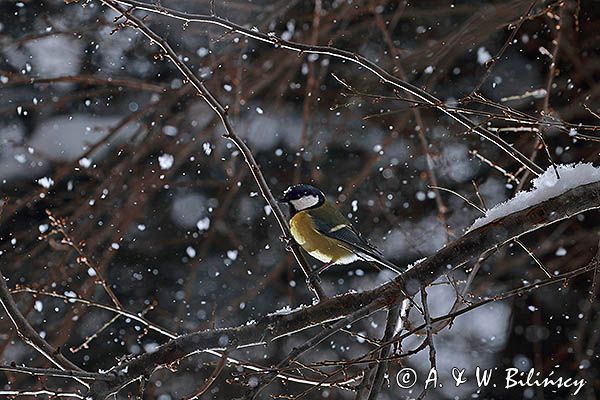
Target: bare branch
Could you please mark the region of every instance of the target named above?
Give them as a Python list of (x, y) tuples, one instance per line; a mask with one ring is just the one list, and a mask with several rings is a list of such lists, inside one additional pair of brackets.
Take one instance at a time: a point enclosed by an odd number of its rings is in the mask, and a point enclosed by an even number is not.
[(227, 358), (227, 353), (223, 353), (220, 359), (215, 368), (209, 377), (205, 381), (199, 389), (192, 395), (187, 397), (185, 400), (194, 400), (198, 399), (210, 388), (222, 371), (226, 364)]
[(46, 376), (70, 378), (78, 378), (88, 380), (97, 380), (110, 381), (114, 378), (112, 376), (100, 373), (95, 373), (83, 371), (54, 369), (50, 368), (37, 368), (13, 365), (0, 365), (0, 371), (19, 373), (34, 376)]
[[(404, 294), (413, 295), (445, 273), (463, 264), (477, 260), (484, 251), (498, 247), (525, 234), (589, 210), (600, 208), (600, 181), (574, 188), (558, 196), (526, 209), (506, 216), (469, 232), (392, 281), (375, 289), (359, 293), (348, 293), (331, 298), (314, 305), (286, 314), (273, 314), (265, 316), (258, 323), (236, 327), (198, 332), (181, 336), (163, 345), (155, 353), (145, 354), (119, 366), (113, 387), (122, 385), (134, 377), (148, 374), (159, 365), (166, 364), (188, 353), (202, 349), (234, 348), (255, 343), (263, 343), (297, 331), (306, 329), (322, 322), (336, 320), (356, 311), (365, 310), (367, 305), (369, 313), (376, 309), (397, 304), (404, 299)], [(97, 398), (103, 398), (110, 390), (95, 387), (91, 390)]]
[(425, 91), (411, 84), (396, 77), (366, 58), (356, 53), (327, 46), (308, 45), (290, 41), (271, 35), (267, 35), (254, 30), (245, 28), (223, 18), (213, 15), (191, 14), (160, 6), (150, 5), (136, 0), (102, 0), (107, 4), (121, 4), (137, 9), (151, 12), (178, 19), (188, 23), (194, 22), (199, 23), (205, 23), (219, 26), (236, 33), (270, 44), (279, 48), (291, 50), (303, 53), (310, 53), (327, 55), (359, 65), (374, 74), (383, 82), (402, 90), (434, 107), (466, 128), (492, 143), (536, 175), (542, 172), (542, 169), (513, 147), (498, 135), (474, 123), (466, 117), (445, 106), (442, 101)]
[[(167, 42), (144, 24), (140, 19), (132, 15), (130, 11), (123, 9), (119, 4), (123, 2), (108, 0), (102, 0), (102, 2), (125, 17), (131, 24), (153, 42), (157, 44), (169, 59), (189, 82), (193, 85), (196, 90), (219, 117), (226, 131), (224, 137), (232, 141), (243, 155), (246, 162), (264, 198), (272, 210), (283, 233), (285, 241), (290, 241), (291, 236), (286, 218), (274, 197), (260, 168), (248, 146), (235, 132), (227, 114), (227, 110), (212, 93), (208, 90), (204, 84), (178, 56)], [(309, 287), (319, 299), (326, 297), (324, 292), (319, 283), (316, 275), (311, 273), (310, 267), (296, 243), (290, 243), (290, 248), (304, 273)]]
[[(391, 344), (382, 348), (377, 359), (384, 360), (376, 364), (376, 370), (375, 374), (369, 395), (368, 400), (376, 400), (382, 387), (389, 363), (385, 360), (391, 355), (393, 345)], [(398, 304), (388, 309), (387, 321), (382, 340), (387, 343), (394, 336), (396, 331), (397, 331), (396, 326), (398, 324), (400, 307)]]
[[(62, 370), (71, 370), (79, 372), (85, 372), (69, 360), (40, 336), (23, 315), (18, 308), (7, 287), (5, 278), (0, 269), (0, 301), (8, 318), (10, 319), (18, 334), (22, 340), (41, 354), (53, 364)], [(75, 379), (85, 387), (89, 387), (87, 383), (78, 378)]]

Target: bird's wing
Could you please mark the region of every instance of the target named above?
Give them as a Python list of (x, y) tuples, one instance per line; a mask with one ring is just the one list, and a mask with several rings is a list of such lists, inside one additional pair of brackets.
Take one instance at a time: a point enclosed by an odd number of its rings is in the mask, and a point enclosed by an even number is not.
[(319, 209), (311, 210), (310, 214), (315, 225), (316, 230), (322, 234), (343, 242), (349, 245), (351, 250), (356, 250), (378, 258), (382, 256), (381, 252), (373, 246), (368, 243), (352, 225), (338, 210), (332, 207), (327, 211), (327, 218), (323, 218)]
[(326, 236), (340, 241), (347, 245), (349, 250), (356, 254), (359, 258), (390, 269), (400, 275), (405, 269), (394, 264), (386, 260), (378, 249), (368, 243), (344, 216), (335, 208), (326, 204), (320, 208), (315, 209), (308, 212), (312, 219), (317, 231)]

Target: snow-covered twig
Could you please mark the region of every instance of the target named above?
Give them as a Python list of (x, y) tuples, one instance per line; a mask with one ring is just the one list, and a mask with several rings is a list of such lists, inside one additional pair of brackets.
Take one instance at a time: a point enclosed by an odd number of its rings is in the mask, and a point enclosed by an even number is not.
[(37, 368), (14, 365), (0, 365), (0, 371), (19, 373), (34, 376), (39, 376), (71, 378), (75, 379), (77, 378), (89, 380), (98, 380), (109, 381), (114, 378), (110, 375), (83, 371), (46, 368)]
[(486, 211), (485, 216), (476, 220), (469, 229), (469, 232), (477, 228), (485, 225), (505, 216), (541, 203), (549, 199), (560, 195), (571, 189), (594, 182), (600, 181), (600, 167), (595, 167), (590, 163), (579, 163), (577, 164), (558, 165), (556, 168), (560, 177), (558, 178), (553, 168), (549, 168), (541, 175), (533, 180), (532, 185), (532, 190), (519, 192), (512, 198)]

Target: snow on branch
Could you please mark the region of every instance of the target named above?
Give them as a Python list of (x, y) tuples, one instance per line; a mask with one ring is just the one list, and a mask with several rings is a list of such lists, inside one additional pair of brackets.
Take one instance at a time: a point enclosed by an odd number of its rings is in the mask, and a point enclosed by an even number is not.
[(541, 175), (532, 180), (532, 190), (518, 192), (513, 198), (501, 203), (486, 211), (485, 216), (477, 219), (468, 230), (471, 231), (505, 216), (527, 208), (562, 194), (571, 189), (594, 182), (600, 181), (600, 167), (596, 167), (589, 163), (579, 163), (575, 164), (556, 165), (556, 170), (551, 166)]
[(324, 322), (338, 320), (366, 308), (372, 311), (377, 308), (391, 307), (398, 304), (408, 296), (412, 296), (444, 274), (464, 264), (475, 261), (487, 250), (498, 247), (524, 234), (568, 218), (588, 210), (600, 208), (600, 177), (593, 182), (581, 185), (567, 190), (557, 196), (543, 200), (533, 205), (497, 218), (493, 224), (486, 224), (472, 230), (421, 262), (404, 274), (387, 283), (372, 290), (357, 293), (353, 292), (326, 299), (314, 305), (303, 307), (286, 314), (276, 313), (267, 315), (254, 324), (185, 334), (162, 345), (154, 353), (147, 353), (113, 368), (115, 379), (110, 382), (95, 382), (91, 389), (94, 398), (101, 399), (140, 376), (146, 376), (156, 369), (173, 362), (190, 353), (211, 349), (233, 349), (253, 343), (267, 343), (284, 335), (318, 326)]

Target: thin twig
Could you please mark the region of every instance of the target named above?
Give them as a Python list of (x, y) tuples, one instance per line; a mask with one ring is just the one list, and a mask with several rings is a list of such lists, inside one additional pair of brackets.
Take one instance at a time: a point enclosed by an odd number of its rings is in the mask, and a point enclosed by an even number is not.
[[(375, 310), (401, 301), (406, 297), (405, 293), (412, 295), (444, 274), (448, 273), (448, 265), (456, 267), (477, 259), (485, 251), (496, 248), (523, 235), (578, 214), (584, 211), (600, 208), (597, 200), (600, 195), (600, 181), (569, 190), (563, 194), (539, 204), (498, 219), (491, 223), (470, 231), (460, 238), (452, 242), (399, 277), (375, 289), (358, 293), (347, 293), (286, 314), (270, 314), (251, 324), (215, 330), (207, 330), (183, 335), (160, 346), (155, 352), (142, 355), (119, 365), (116, 382), (110, 387), (119, 387), (135, 378), (153, 371), (156, 367), (195, 351), (210, 349), (234, 348), (277, 339), (319, 325), (324, 322), (357, 317), (354, 313), (349, 315), (347, 310)], [(98, 397), (114, 392), (114, 389), (93, 388)], [(570, 278), (570, 274), (562, 274), (548, 281), (554, 283), (556, 278)], [(227, 338), (227, 342), (223, 345), (223, 338)], [(296, 351), (290, 357), (296, 356)], [(536, 283), (535, 288), (540, 286)]]
[[(322, 330), (316, 335), (291, 351), (288, 356), (278, 363), (274, 370), (277, 371), (285, 367), (302, 354), (315, 346), (344, 327), (353, 323), (367, 316), (381, 308), (381, 305), (376, 302), (375, 303), (371, 303), (347, 315), (330, 326)], [(256, 399), (263, 389), (276, 379), (276, 373), (272, 373), (265, 376), (263, 379), (264, 384), (259, 386), (254, 390), (250, 392), (246, 398)]]
[(222, 371), (226, 364), (227, 358), (227, 352), (224, 352), (212, 373), (205, 381), (199, 389), (192, 395), (185, 398), (185, 400), (194, 400), (198, 399), (210, 388)]
[[(226, 132), (223, 136), (232, 141), (242, 154), (258, 186), (263, 197), (272, 210), (286, 239), (291, 237), (287, 221), (272, 193), (266, 180), (250, 149), (242, 139), (236, 134), (227, 114), (227, 110), (204, 84), (178, 56), (166, 40), (159, 36), (138, 18), (133, 15), (130, 11), (123, 8), (119, 5), (128, 3), (112, 0), (102, 0), (103, 3), (126, 18), (128, 22), (154, 43), (159, 46), (165, 55), (177, 68), (183, 76), (187, 79), (206, 102), (219, 117)], [(290, 243), (290, 248), (304, 273), (309, 287), (319, 300), (326, 296), (318, 281), (316, 275), (311, 273), (311, 269), (296, 243)], [(143, 3), (139, 4), (135, 3), (128, 6), (141, 8), (148, 5)], [(210, 16), (209, 18), (219, 18)]]
[(67, 392), (61, 392), (47, 389), (33, 390), (0, 390), (0, 395), (9, 396), (9, 398), (24, 397), (35, 397), (46, 396), (50, 398), (67, 398), (86, 399), (86, 397), (80, 394)]
[(497, 62), (502, 56), (508, 47), (512, 44), (514, 39), (525, 21), (528, 19), (531, 14), (534, 7), (538, 0), (535, 0), (531, 2), (525, 15), (520, 15), (518, 23), (514, 27), (509, 24), (509, 29), (513, 28), (511, 33), (497, 54), (495, 54), (489, 62), (488, 66), (484, 75), (479, 82), (474, 88), (471, 93), (472, 94), (479, 92), (480, 89), (490, 75)]
[[(376, 364), (375, 374), (371, 387), (368, 400), (376, 400), (383, 384), (388, 365), (388, 361), (383, 361)], [(388, 309), (387, 321), (382, 340), (385, 342), (390, 340), (395, 335), (396, 329), (399, 319), (399, 315), (400, 305), (396, 305)], [(390, 345), (382, 348), (377, 357), (379, 360), (388, 358), (392, 351), (392, 345)]]
[[(430, 369), (436, 369), (436, 352), (433, 339), (432, 332), (432, 320), (430, 315), (427, 297), (427, 293), (426, 288), (422, 288), (421, 291), (422, 307), (423, 305), (425, 324), (425, 328), (427, 336), (427, 344), (429, 348), (429, 353)], [(416, 399), (423, 399), (427, 391), (426, 387)]]
[[(15, 328), (19, 336), (22, 340), (41, 354), (53, 364), (62, 370), (71, 370), (81, 372), (85, 372), (80, 368), (65, 357), (58, 350), (52, 346), (38, 334), (36, 330), (32, 327), (20, 311), (11, 295), (6, 283), (5, 277), (0, 269), (0, 302), (4, 308), (5, 312)], [(88, 384), (79, 378), (74, 378), (85, 387), (89, 387)]]
[[(472, 121), (448, 107), (441, 101), (429, 93), (403, 80), (396, 77), (365, 57), (355, 53), (329, 46), (309, 45), (285, 40), (277, 36), (264, 34), (256, 30), (245, 28), (226, 19), (213, 15), (191, 14), (160, 6), (153, 5), (134, 0), (101, 0), (106, 4), (112, 4), (111, 8), (117, 9), (115, 4), (122, 4), (130, 7), (163, 15), (172, 18), (178, 19), (188, 23), (194, 22), (211, 24), (222, 27), (228, 30), (272, 45), (278, 48), (286, 49), (304, 53), (310, 53), (326, 55), (357, 64), (378, 77), (381, 81), (404, 91), (434, 107), (471, 131), (494, 144), (507, 154), (536, 175), (543, 172), (541, 168), (499, 136), (479, 125), (475, 125)], [(169, 55), (174, 63), (177, 58), (175, 53), (173, 58)]]
[(73, 370), (67, 370), (48, 368), (38, 368), (14, 365), (0, 365), (0, 371), (19, 373), (34, 376), (47, 376), (69, 378), (77, 378), (91, 380), (98, 380), (109, 381), (114, 380), (114, 376), (107, 374)]

